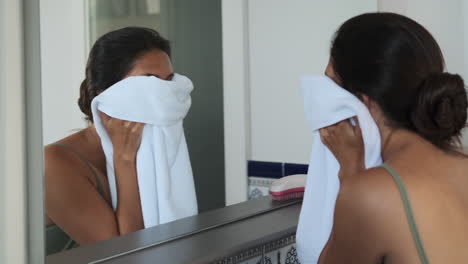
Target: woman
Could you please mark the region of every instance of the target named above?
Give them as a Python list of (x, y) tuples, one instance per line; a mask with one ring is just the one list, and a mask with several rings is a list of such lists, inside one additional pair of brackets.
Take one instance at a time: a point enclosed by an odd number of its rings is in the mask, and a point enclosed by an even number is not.
[(170, 56), (170, 47), (169, 42), (152, 29), (133, 27), (128, 27), (108, 33), (97, 40), (90, 53), (86, 69), (86, 77), (80, 88), (79, 107), (90, 123), (88, 127), (47, 147), (45, 151), (45, 165), (46, 195), (45, 200), (47, 228), (46, 233), (47, 255), (79, 245), (87, 244), (144, 229), (138, 188), (136, 168), (136, 154), (140, 144), (143, 124), (124, 121), (103, 115), (101, 117), (113, 144), (115, 171), (118, 193), (118, 205), (115, 211), (112, 209), (109, 186), (106, 174), (106, 160), (99, 137), (93, 124), (93, 117), (91, 111), (91, 101), (100, 93), (117, 82), (129, 76), (150, 75), (169, 81), (174, 76)]
[(468, 157), (460, 151), (460, 136), (467, 119), (467, 97), (463, 80), (460, 76), (444, 72), (444, 61), (440, 48), (429, 32), (413, 20), (396, 14), (384, 13), (372, 13), (358, 16), (347, 21), (338, 30), (332, 43), (330, 62), (325, 73), (338, 84), (359, 97), (368, 108), (380, 131), (382, 142), (382, 156), (385, 166), (364, 170), (364, 148), (359, 126), (354, 127), (347, 121), (320, 130), (322, 141), (334, 154), (341, 166), (340, 176), (341, 188), (336, 205), (333, 231), (327, 245), (323, 251), (319, 263), (325, 264), (340, 263), (444, 263), (467, 263), (468, 257)]

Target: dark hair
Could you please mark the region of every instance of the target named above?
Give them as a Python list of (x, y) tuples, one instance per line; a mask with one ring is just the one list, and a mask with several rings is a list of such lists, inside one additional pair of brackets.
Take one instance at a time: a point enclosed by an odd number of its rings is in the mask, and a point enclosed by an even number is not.
[(158, 32), (152, 29), (139, 27), (128, 27), (110, 32), (100, 37), (95, 43), (92, 48), (87, 62), (86, 71), (86, 78), (82, 83), (80, 89), (80, 96), (78, 103), (81, 110), (86, 116), (87, 120), (93, 122), (91, 107), (91, 102), (98, 94), (122, 79), (133, 67), (136, 60), (146, 53), (153, 50), (159, 50), (165, 52), (170, 56), (170, 45), (169, 41), (160, 36)]
[(391, 13), (369, 13), (352, 18), (344, 23), (337, 31), (331, 46), (331, 61), (333, 68), (343, 87), (354, 94), (358, 95), (366, 95), (379, 105), (390, 124), (395, 127), (405, 128), (418, 134), (442, 149), (448, 150), (459, 146), (461, 131), (465, 126), (467, 117), (467, 97), (463, 79), (460, 76), (444, 72), (444, 59), (440, 48), (430, 33), (422, 26), (416, 22), (404, 16)]

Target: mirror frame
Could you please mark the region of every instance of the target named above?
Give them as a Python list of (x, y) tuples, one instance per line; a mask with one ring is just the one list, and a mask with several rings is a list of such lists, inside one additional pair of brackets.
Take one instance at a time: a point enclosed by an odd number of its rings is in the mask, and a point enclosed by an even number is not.
[(23, 0), (23, 39), (24, 57), (25, 121), (25, 129), (24, 134), (26, 157), (25, 163), (26, 179), (25, 183), (27, 216), (26, 223), (26, 241), (27, 263), (36, 264), (43, 264), (45, 260), (44, 211), (44, 196), (43, 151), (42, 128), (41, 70), (40, 27), (40, 0)]

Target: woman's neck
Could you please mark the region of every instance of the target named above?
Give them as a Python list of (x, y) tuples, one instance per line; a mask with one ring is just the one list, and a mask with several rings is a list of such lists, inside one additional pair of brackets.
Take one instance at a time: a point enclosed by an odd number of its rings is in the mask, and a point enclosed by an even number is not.
[(94, 125), (91, 124), (91, 125), (86, 128), (84, 132), (85, 139), (87, 143), (88, 149), (92, 156), (93, 157), (90, 157), (96, 161), (100, 161), (104, 160), (105, 163), (105, 158), (101, 143), (101, 141), (99, 136)]
[(413, 133), (404, 129), (397, 129), (386, 126), (388, 127), (380, 128), (382, 149), (381, 148), (382, 158), (384, 161), (388, 161), (406, 149), (411, 145), (418, 140), (417, 136)]

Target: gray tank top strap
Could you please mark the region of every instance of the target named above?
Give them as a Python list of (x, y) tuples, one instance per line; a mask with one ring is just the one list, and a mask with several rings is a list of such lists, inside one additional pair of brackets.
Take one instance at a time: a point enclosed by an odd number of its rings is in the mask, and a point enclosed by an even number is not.
[(384, 164), (380, 167), (382, 167), (391, 175), (398, 186), (401, 198), (403, 202), (404, 208), (407, 218), (407, 219), (413, 239), (416, 245), (417, 251), (422, 264), (427, 264), (429, 263), (427, 255), (424, 248), (422, 239), (421, 239), (413, 212), (408, 195), (407, 191), (401, 178), (399, 175), (393, 168), (386, 164)]
[(80, 246), (76, 242), (69, 237), (63, 230), (56, 225), (52, 225), (45, 228), (45, 239), (46, 245), (45, 250), (47, 255), (53, 254), (68, 250)]
[(80, 153), (70, 146), (66, 144), (60, 143), (55, 143), (52, 145), (56, 145), (68, 150), (75, 154), (81, 161), (85, 163), (90, 170), (94, 176), (96, 181), (97, 187), (97, 189), (100, 195), (104, 198), (105, 198), (104, 188), (102, 182), (101, 182), (95, 169), (87, 159)]

